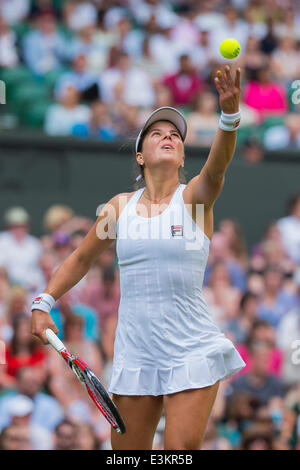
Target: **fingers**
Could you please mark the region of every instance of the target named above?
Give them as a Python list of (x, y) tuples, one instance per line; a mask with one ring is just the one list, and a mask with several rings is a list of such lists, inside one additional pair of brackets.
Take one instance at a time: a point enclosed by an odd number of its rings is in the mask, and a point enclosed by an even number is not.
[(239, 89), (241, 89), (241, 71), (240, 66), (236, 71), (235, 82), (235, 86)]
[(45, 333), (47, 328), (49, 328), (54, 331), (54, 333), (58, 334), (58, 330), (51, 317), (48, 313), (41, 311), (37, 310), (33, 310), (32, 315), (31, 331), (33, 335), (40, 339), (44, 344), (49, 344)]
[(218, 84), (221, 91), (225, 92), (226, 90), (226, 84), (222, 73), (219, 69), (217, 72), (217, 76), (214, 82)]

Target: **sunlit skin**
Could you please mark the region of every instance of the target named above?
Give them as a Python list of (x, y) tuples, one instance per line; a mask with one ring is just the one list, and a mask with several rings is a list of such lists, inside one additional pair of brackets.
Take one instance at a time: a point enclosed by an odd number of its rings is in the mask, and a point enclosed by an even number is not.
[[(159, 121), (151, 125), (143, 141), (142, 148), (142, 152), (136, 153), (137, 163), (144, 166), (144, 172), (147, 189), (147, 198), (154, 202), (158, 202), (167, 195), (179, 183), (178, 174), (178, 170), (184, 163), (184, 145), (180, 135), (177, 129), (172, 123), (165, 121)], [(172, 149), (163, 149), (163, 145), (170, 145)]]

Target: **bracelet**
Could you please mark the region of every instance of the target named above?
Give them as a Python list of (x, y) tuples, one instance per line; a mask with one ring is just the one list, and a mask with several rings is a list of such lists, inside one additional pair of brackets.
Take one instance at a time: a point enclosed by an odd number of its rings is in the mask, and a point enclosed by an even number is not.
[(32, 303), (31, 310), (32, 312), (35, 308), (36, 309), (49, 313), (51, 310), (55, 302), (55, 299), (49, 294), (45, 293), (41, 293), (36, 297)]
[(237, 113), (229, 114), (227, 114), (222, 111), (221, 110), (221, 114), (219, 122), (219, 126), (222, 130), (229, 131), (235, 131), (239, 127), (241, 118), (241, 112), (240, 109)]

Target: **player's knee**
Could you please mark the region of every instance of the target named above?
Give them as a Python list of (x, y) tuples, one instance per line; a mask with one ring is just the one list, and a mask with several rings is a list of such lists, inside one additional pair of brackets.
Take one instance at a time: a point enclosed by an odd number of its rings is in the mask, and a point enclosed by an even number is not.
[(166, 442), (165, 441), (164, 450), (200, 450), (201, 446), (201, 440), (199, 439), (192, 439), (194, 438), (188, 439), (184, 439), (184, 437), (180, 438), (182, 439), (171, 440)]

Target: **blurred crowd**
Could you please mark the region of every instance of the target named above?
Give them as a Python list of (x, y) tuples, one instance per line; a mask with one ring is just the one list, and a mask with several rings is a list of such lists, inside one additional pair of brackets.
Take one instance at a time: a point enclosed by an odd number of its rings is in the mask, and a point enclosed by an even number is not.
[[(233, 341), (246, 363), (246, 367), (234, 377), (221, 383), (203, 444), (203, 449), (300, 449), (300, 194), (295, 194), (287, 203), (287, 212), (278, 220), (270, 221), (261, 238), (251, 249), (247, 246), (242, 229), (236, 220), (222, 219), (217, 226), (211, 242), (210, 253), (204, 279), (203, 291), (212, 315), (224, 333)], [(7, 209), (4, 215), (0, 239), (0, 449), (110, 449), (110, 426), (89, 398), (86, 392), (72, 372), (50, 346), (43, 346), (40, 341), (31, 335), (31, 303), (36, 294), (42, 292), (56, 269), (80, 243), (94, 222), (75, 213), (70, 206), (53, 205), (44, 213), (43, 234), (39, 239), (31, 234), (30, 215), (23, 207), (14, 206)], [(98, 259), (84, 278), (72, 289), (57, 301), (51, 314), (68, 349), (84, 358), (107, 387), (110, 375), (120, 296), (119, 273), (114, 243)], [(155, 449), (163, 449), (164, 416), (162, 416), (155, 436), (154, 445)]]
[(212, 79), (216, 70), (226, 62), (219, 52), (219, 45), (224, 38), (233, 37), (240, 42), (242, 52), (238, 58), (230, 61), (232, 73), (241, 66), (243, 74), (241, 109), (242, 113), (241, 128), (245, 159), (255, 164), (263, 158), (263, 149), (300, 148), (299, 96), (300, 56), (300, 4), (291, 0), (165, 0), (2, 0), (0, 6), (0, 69), (17, 69), (25, 65), (38, 85), (51, 80), (51, 94), (53, 102), (47, 108), (44, 118), (44, 131), (49, 135), (72, 135), (80, 138), (93, 137), (108, 141), (135, 137), (146, 117), (156, 107), (168, 105), (181, 109), (188, 121), (187, 144), (209, 147), (216, 132), (220, 112), (217, 93)]

